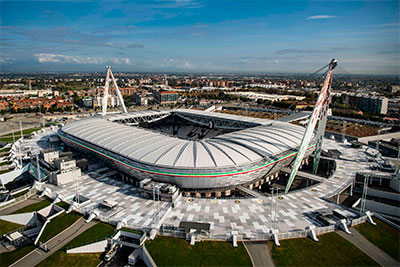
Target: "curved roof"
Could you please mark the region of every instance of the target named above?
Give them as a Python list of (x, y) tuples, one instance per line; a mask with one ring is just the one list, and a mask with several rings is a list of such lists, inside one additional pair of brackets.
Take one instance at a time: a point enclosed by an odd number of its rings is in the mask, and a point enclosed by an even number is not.
[(234, 166), (248, 164), (280, 154), (285, 151), (296, 148), (300, 143), (304, 133), (304, 128), (296, 125), (274, 121), (267, 124), (196, 141), (183, 139), (142, 128), (124, 125), (97, 117), (92, 117), (68, 124), (62, 128), (63, 132), (80, 139), (119, 154), (132, 160), (154, 165), (160, 165), (173, 168), (214, 168)]

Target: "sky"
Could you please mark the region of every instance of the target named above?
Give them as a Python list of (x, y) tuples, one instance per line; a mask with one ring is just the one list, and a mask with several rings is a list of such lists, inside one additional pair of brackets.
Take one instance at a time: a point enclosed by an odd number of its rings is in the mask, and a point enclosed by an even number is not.
[(399, 40), (400, 36), (399, 1), (323, 1), (213, 0), (154, 0), (132, 1), (4, 1), (0, 0), (0, 72), (56, 71), (105, 71), (105, 66), (111, 65), (115, 71), (148, 72), (264, 72), (313, 73), (335, 57), (344, 71), (351, 74), (381, 74), (400, 75)]

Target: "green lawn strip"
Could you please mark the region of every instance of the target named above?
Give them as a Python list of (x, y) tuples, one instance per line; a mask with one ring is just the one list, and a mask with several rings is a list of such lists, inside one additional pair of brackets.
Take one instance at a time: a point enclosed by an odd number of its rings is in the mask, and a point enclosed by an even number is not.
[(11, 147), (7, 147), (7, 148), (4, 147), (0, 149), (0, 153), (2, 153), (9, 152), (11, 149)]
[(9, 165), (13, 162), (9, 161), (4, 161), (6, 162), (1, 162), (0, 165), (1, 166)]
[(217, 241), (208, 241), (196, 242), (194, 246), (192, 246), (185, 240), (177, 238), (159, 236), (151, 241), (146, 241), (146, 247), (158, 266), (252, 266), (251, 260), (246, 250), (241, 242), (238, 242), (238, 247), (234, 248), (231, 242)]
[(7, 173), (13, 171), (11, 170), (1, 170), (0, 173), (1, 174)]
[(51, 204), (52, 203), (48, 200), (46, 199), (44, 200), (30, 205), (22, 208), (11, 213), (12, 214), (24, 213), (29, 212), (41, 210), (43, 208)]
[(400, 249), (399, 245), (400, 235), (400, 231), (380, 220), (374, 217), (374, 221), (378, 224), (375, 226), (369, 223), (363, 223), (354, 227), (367, 239), (376, 246), (385, 252), (398, 261), (400, 261)]
[(72, 212), (68, 214), (64, 212), (51, 220), (45, 227), (45, 228), (42, 234), (39, 239), (39, 241), (44, 243), (45, 242), (49, 240), (70, 226), (82, 216), (76, 212)]
[(74, 266), (97, 266), (101, 261), (100, 255), (103, 253), (90, 253), (68, 254), (62, 250), (59, 250), (53, 254), (37, 265), (35, 266), (44, 266), (42, 267), (51, 266), (56, 266), (60, 267), (63, 266), (67, 267)]
[(18, 229), (22, 227), (24, 227), (24, 225), (19, 224), (6, 221), (2, 220), (0, 220), (0, 236), (1, 236), (14, 230)]
[(15, 199), (16, 198), (25, 194), (28, 193), (29, 189), (28, 188), (22, 191), (12, 195)]
[(95, 241), (106, 238), (115, 232), (115, 228), (111, 225), (100, 222), (87, 230), (78, 236), (38, 265), (37, 266), (97, 266), (101, 261), (101, 253), (81, 253), (67, 254), (66, 252), (67, 248), (81, 245), (94, 242)]
[(24, 246), (13, 251), (9, 252), (5, 252), (0, 254), (0, 266), (9, 266), (13, 263), (27, 254), (36, 248), (35, 246), (31, 245), (27, 246)]
[(270, 245), (272, 257), (276, 266), (378, 266), (380, 265), (352, 244), (334, 232), (318, 236), (320, 241), (316, 242), (308, 238), (302, 238), (283, 240), (280, 241), (281, 246), (277, 247), (271, 241)]
[(104, 240), (104, 238), (111, 236), (115, 231), (114, 227), (108, 224), (100, 222), (95, 225), (84, 232), (80, 235), (78, 236), (66, 245), (65, 248), (80, 246), (80, 245), (92, 243), (96, 241)]
[(56, 205), (64, 209), (64, 210), (68, 210), (68, 209), (70, 205), (71, 204), (69, 204), (65, 202), (59, 202), (57, 203), (56, 204)]
[(137, 234), (142, 235), (143, 233), (142, 231), (134, 229), (126, 228), (125, 229), (124, 227), (120, 229), (123, 231), (124, 231)]
[[(27, 135), (33, 132), (40, 130), (42, 128), (29, 128), (31, 129), (26, 129), (22, 131), (23, 133), (23, 135)], [(17, 139), (18, 138), (21, 136), (20, 133), (20, 131), (16, 131), (15, 133), (14, 131), (14, 137)], [(13, 135), (12, 133), (11, 133), (4, 135), (0, 137), (0, 138), (5, 137), (12, 137)]]

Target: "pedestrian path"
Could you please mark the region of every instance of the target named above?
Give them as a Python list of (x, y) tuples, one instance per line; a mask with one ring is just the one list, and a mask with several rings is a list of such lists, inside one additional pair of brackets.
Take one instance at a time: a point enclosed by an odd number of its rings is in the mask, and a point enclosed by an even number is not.
[(269, 243), (268, 241), (244, 241), (243, 243), (247, 250), (252, 261), (254, 267), (273, 266), (275, 266), (270, 252)]
[(337, 231), (338, 234), (350, 242), (361, 250), (381, 265), (384, 266), (400, 266), (400, 263), (398, 262), (386, 253), (377, 247), (368, 240), (362, 235), (354, 228), (350, 228), (351, 234), (349, 235), (342, 231)]

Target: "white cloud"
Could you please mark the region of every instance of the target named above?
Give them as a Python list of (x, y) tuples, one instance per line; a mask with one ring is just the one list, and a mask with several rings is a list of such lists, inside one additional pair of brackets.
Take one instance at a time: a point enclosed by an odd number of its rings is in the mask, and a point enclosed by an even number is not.
[(124, 64), (128, 65), (132, 63), (131, 62), (129, 58), (112, 58), (111, 61), (112, 63), (117, 64)]
[(336, 18), (336, 16), (328, 15), (314, 15), (316, 16), (311, 16), (306, 19), (308, 20), (312, 20), (325, 19), (329, 19)]
[(73, 56), (58, 54), (42, 53), (40, 53), (35, 55), (39, 63), (66, 63), (87, 64), (101, 64), (106, 62), (109, 61), (115, 64), (131, 64), (130, 59), (128, 58), (113, 58), (109, 60), (104, 60), (106, 59), (101, 58), (86, 56)]
[(192, 69), (196, 66), (194, 64), (189, 61), (185, 59), (179, 59), (169, 58), (171, 59), (167, 59), (159, 61), (153, 61), (151, 64), (154, 66), (165, 68), (168, 67), (173, 67), (181, 69)]
[(3, 57), (4, 58), (0, 58), (0, 63), (7, 63), (15, 61), (15, 58)]
[(40, 54), (35, 54), (35, 56), (39, 62), (40, 63), (67, 63), (88, 64), (99, 64), (103, 62), (101, 59), (92, 57), (71, 56), (66, 55), (56, 54), (42, 53), (38, 53)]

